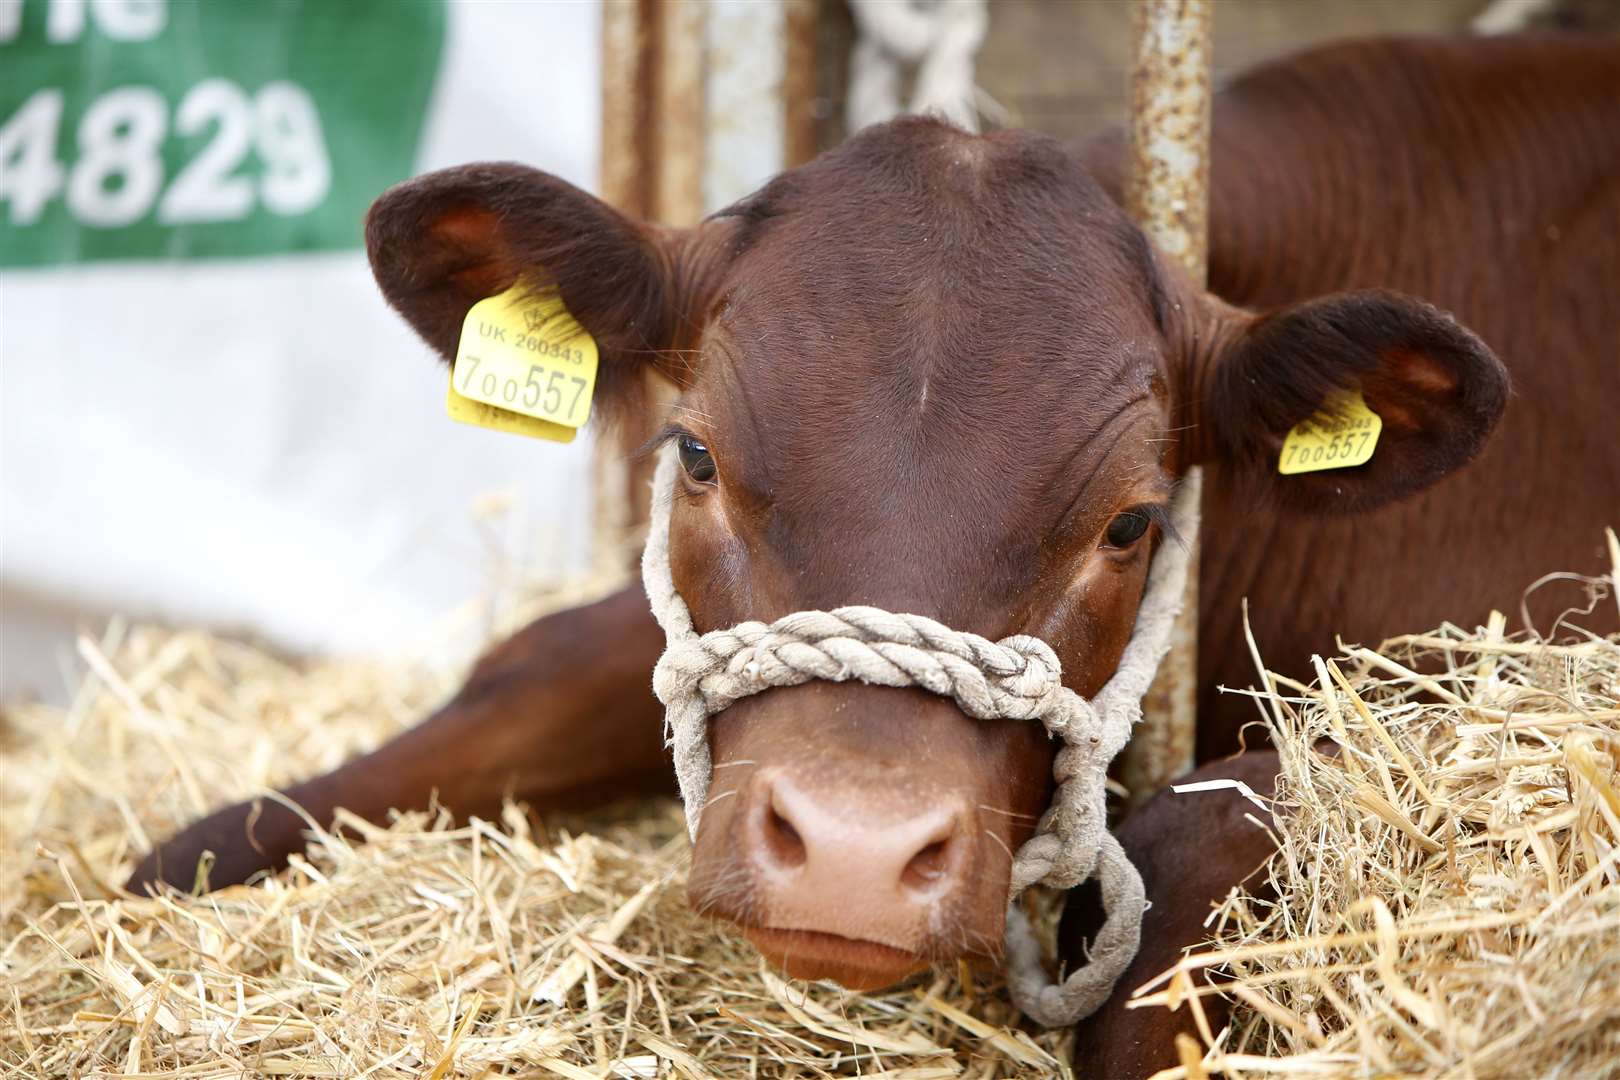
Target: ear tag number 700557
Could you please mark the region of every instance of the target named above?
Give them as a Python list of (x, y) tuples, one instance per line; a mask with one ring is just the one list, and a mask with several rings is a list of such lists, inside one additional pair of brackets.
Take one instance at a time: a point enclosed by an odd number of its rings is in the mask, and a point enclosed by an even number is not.
[(1278, 472), (1285, 475), (1356, 466), (1366, 463), (1373, 455), (1382, 427), (1382, 419), (1368, 407), (1359, 389), (1330, 399), (1319, 411), (1293, 427), (1284, 440), (1278, 462)]
[(556, 290), (534, 292), (520, 282), (502, 293), (473, 304), (464, 321), (448, 389), (446, 405), (451, 419), (487, 428), (561, 442), (570, 442), (589, 416), (598, 364), (597, 344), (567, 310)]

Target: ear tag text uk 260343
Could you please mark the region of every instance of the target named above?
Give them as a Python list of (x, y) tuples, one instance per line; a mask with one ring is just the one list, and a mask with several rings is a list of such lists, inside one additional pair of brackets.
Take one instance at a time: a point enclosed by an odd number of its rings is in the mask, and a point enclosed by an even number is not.
[(1330, 399), (1319, 411), (1293, 427), (1284, 440), (1278, 464), (1279, 473), (1286, 475), (1362, 465), (1372, 457), (1382, 428), (1382, 419), (1367, 406), (1361, 392), (1357, 389)]
[(519, 283), (502, 293), (475, 303), (465, 317), (447, 393), (447, 413), (454, 420), (496, 430), (569, 443), (589, 416), (598, 365), (597, 344), (567, 310), (555, 289), (536, 293)]

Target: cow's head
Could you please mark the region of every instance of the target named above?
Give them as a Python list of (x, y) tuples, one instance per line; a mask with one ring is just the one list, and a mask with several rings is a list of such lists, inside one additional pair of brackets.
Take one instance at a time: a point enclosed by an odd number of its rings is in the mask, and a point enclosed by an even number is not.
[[(1037, 634), (1056, 650), (1072, 689), (1093, 695), (1113, 672), (1130, 633), (1154, 546), (1163, 543), (1166, 499), (1187, 466), (1205, 461), (1252, 474), (1256, 489), (1299, 513), (1353, 513), (1418, 490), (1465, 461), (1479, 449), (1505, 402), (1506, 373), (1479, 340), (1433, 309), (1392, 293), (1343, 294), (1256, 317), (1190, 287), (1056, 141), (1022, 132), (972, 137), (939, 122), (909, 119), (874, 128), (689, 231), (632, 221), (558, 179), (517, 165), (479, 165), (423, 176), (384, 195), (367, 223), (370, 255), (383, 292), (432, 346), (449, 358), (469, 306), (522, 278), (555, 286), (600, 347), (598, 409), (631, 400), (650, 367), (680, 388), (665, 431), (683, 465), (671, 526), (672, 573), (700, 631), (859, 603), (923, 615), (989, 637)], [(796, 975), (878, 986), (934, 961), (999, 949), (1010, 860), (1049, 801), (1052, 748), (1037, 723), (969, 720), (947, 700), (918, 691), (816, 682), (745, 698), (711, 722), (714, 780), (695, 847), (691, 902), (743, 925), (763, 951)], [(1354, 469), (1279, 478), (1274, 467), (1283, 435), (1341, 388), (1359, 388), (1385, 425), (1374, 459)]]

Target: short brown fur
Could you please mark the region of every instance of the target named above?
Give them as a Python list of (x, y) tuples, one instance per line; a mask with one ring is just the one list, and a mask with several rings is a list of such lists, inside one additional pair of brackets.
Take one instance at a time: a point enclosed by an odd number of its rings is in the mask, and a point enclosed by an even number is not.
[[(1120, 139), (1106, 134), (1073, 155), (1048, 139), (1012, 131), (974, 139), (934, 121), (908, 120), (871, 130), (692, 232), (670, 232), (628, 220), (557, 180), (516, 166), (475, 166), (410, 182), (380, 200), (367, 229), (379, 284), (433, 346), (448, 355), (467, 305), (519, 278), (555, 286), (604, 347), (604, 398), (630, 403), (638, 367), (651, 362), (683, 388), (674, 422), (713, 451), (719, 485), (685, 484), (671, 529), (676, 578), (702, 630), (804, 608), (863, 602), (926, 614), (989, 636), (1038, 632), (1058, 650), (1073, 688), (1093, 692), (1118, 662), (1159, 530), (1123, 547), (1105, 542), (1115, 516), (1160, 506), (1188, 464), (1206, 465), (1199, 758), (1232, 751), (1249, 706), (1215, 691), (1251, 680), (1237, 601), (1248, 596), (1262, 649), (1280, 670), (1305, 673), (1308, 654), (1445, 619), (1477, 622), (1549, 567), (1589, 569), (1620, 494), (1611, 418), (1620, 393), (1620, 315), (1611, 297), (1620, 251), (1620, 138), (1611, 111), (1620, 91), (1620, 49), (1608, 43), (1526, 38), (1485, 41), (1411, 40), (1340, 45), (1257, 69), (1221, 94), (1216, 107), (1209, 296), (1156, 258), (1117, 208)], [(1006, 859), (1048, 797), (1050, 746), (1027, 725), (978, 723), (919, 693), (814, 685), (749, 698), (713, 724), (719, 800), (706, 811), (694, 865), (694, 901), (753, 929), (790, 971), (872, 981), (857, 957), (781, 955), (782, 941), (839, 933), (886, 969), (997, 948)], [(434, 782), (458, 810), (474, 810), (508, 789), (545, 807), (587, 789), (658, 786), (657, 706), (643, 691), (661, 642), (634, 593), (536, 623), (428, 724), (370, 758), (294, 790), (323, 818), (339, 801), (368, 816), (423, 800)], [(910, 828), (919, 806), (953, 806), (942, 843), (963, 880), (923, 904), (873, 914), (827, 900), (820, 927), (770, 925), (820, 884), (770, 813), (818, 789), (858, 836), (868, 819)], [(1137, 861), (1151, 866), (1178, 843), (1199, 850), (1213, 877), (1184, 887), (1154, 877), (1169, 934), (1150, 939), (1137, 967), (1173, 957), (1217, 891), (1252, 868), (1252, 838), (1170, 808), (1160, 846), (1148, 819), (1125, 829)], [(1279, 479), (1271, 466), (1282, 435), (1338, 388), (1360, 388), (1387, 425), (1375, 459), (1361, 468)], [(178, 836), (135, 874), (185, 883), (203, 846), (226, 849), (215, 884), (279, 862), (299, 843), (295, 823), (277, 818), (260, 856), (240, 842), (249, 809), (235, 806)], [(1174, 1061), (1165, 1032), (1112, 1003), (1084, 1042), (1124, 1076)], [(608, 735), (608, 759), (579, 751), (582, 725)]]

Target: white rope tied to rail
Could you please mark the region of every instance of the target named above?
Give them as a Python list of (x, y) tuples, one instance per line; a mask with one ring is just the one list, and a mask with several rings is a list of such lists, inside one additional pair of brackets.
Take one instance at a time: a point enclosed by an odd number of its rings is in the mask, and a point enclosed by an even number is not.
[[(938, 113), (969, 132), (978, 131), (974, 58), (987, 30), (988, 18), (985, 0), (850, 0), (857, 28), (857, 40), (852, 52), (846, 119), (849, 132), (893, 118), (904, 111)], [(901, 103), (901, 85), (904, 65), (917, 66), (909, 108)]]
[[(1099, 1008), (1136, 953), (1146, 897), (1140, 877), (1106, 827), (1106, 771), (1141, 718), (1141, 701), (1169, 644), (1188, 566), (1188, 546), (1168, 538), (1155, 554), (1133, 632), (1114, 675), (1090, 702), (1062, 682), (1061, 664), (1046, 642), (1020, 634), (995, 642), (927, 618), (858, 606), (794, 613), (768, 624), (752, 622), (699, 635), (673, 581), (669, 550), (670, 518), (679, 461), (672, 445), (664, 450), (654, 480), (649, 535), (642, 562), (644, 584), (668, 645), (653, 674), (654, 691), (666, 708), (666, 729), (691, 833), (694, 839), (711, 781), (708, 718), (749, 694), (817, 679), (922, 688), (954, 700), (965, 713), (976, 718), (1036, 720), (1063, 743), (1053, 763), (1057, 787), (1051, 805), (1013, 860), (1006, 934), (1009, 988), (1024, 1014), (1047, 1026), (1071, 1025)], [(1028, 922), (1013, 900), (1033, 884), (1069, 889), (1096, 874), (1102, 889), (1106, 918), (1087, 963), (1057, 984), (1048, 977)], [(1188, 485), (1172, 501), (1172, 523), (1189, 543), (1199, 527), (1195, 485)]]

